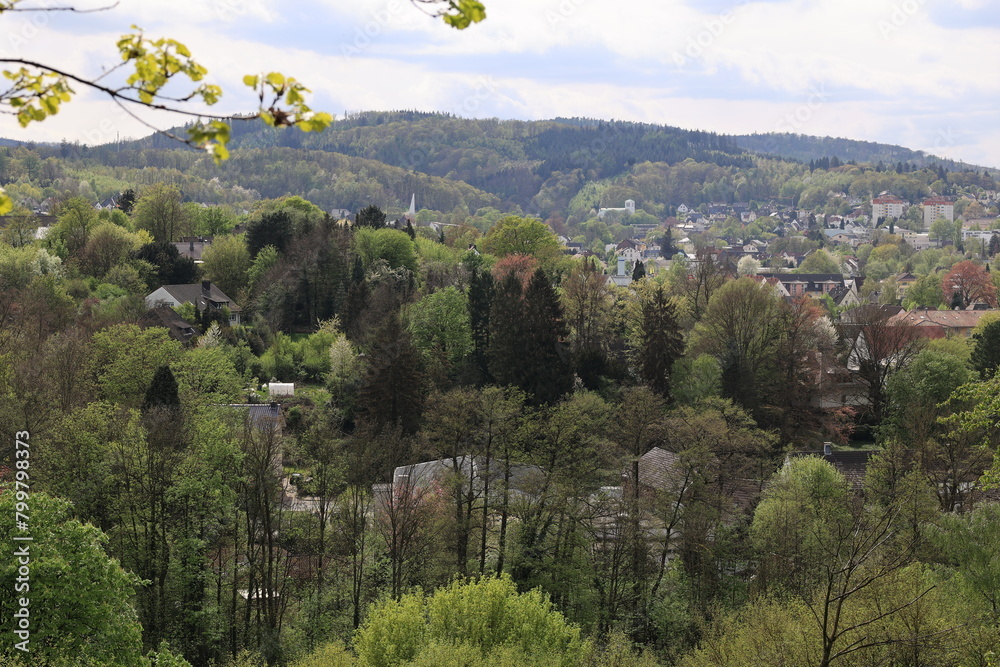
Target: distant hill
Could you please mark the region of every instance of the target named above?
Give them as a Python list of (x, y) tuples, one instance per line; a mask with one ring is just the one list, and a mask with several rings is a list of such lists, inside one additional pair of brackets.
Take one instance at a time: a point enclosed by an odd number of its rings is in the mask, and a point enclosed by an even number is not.
[(939, 157), (900, 146), (874, 142), (828, 137), (820, 137), (787, 133), (768, 133), (764, 134), (736, 135), (730, 137), (738, 146), (755, 153), (806, 162), (835, 157), (844, 162), (867, 163), (875, 166), (880, 162), (888, 168), (901, 163), (907, 163), (918, 168), (942, 166), (946, 171), (982, 170), (988, 167), (973, 165)]

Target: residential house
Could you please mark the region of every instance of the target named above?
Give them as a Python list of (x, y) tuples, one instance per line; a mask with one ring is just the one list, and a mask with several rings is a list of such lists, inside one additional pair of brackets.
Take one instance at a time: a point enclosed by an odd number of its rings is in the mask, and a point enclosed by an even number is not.
[(153, 308), (159, 305), (165, 305), (173, 308), (184, 303), (192, 303), (202, 312), (206, 311), (213, 312), (228, 309), (229, 313), (229, 322), (234, 325), (240, 323), (241, 308), (216, 286), (206, 280), (200, 284), (176, 285), (166, 285), (161, 287), (145, 297), (145, 301), (148, 308)]
[(196, 265), (203, 263), (203, 254), (205, 249), (211, 245), (214, 237), (192, 237), (181, 237), (181, 240), (172, 243), (177, 249), (180, 256), (192, 259)]
[(767, 277), (775, 277), (782, 283), (789, 295), (793, 297), (802, 296), (821, 297), (845, 286), (844, 276), (840, 274), (805, 274), (760, 272), (759, 275)]
[(919, 279), (915, 275), (909, 272), (905, 272), (898, 275), (895, 278), (897, 286), (897, 298), (903, 301), (907, 290)]
[(889, 322), (911, 324), (915, 326), (919, 334), (927, 338), (935, 339), (939, 338), (962, 337), (968, 337), (986, 313), (998, 311), (994, 310), (942, 310), (917, 309), (910, 311), (905, 311), (895, 314)]
[(167, 329), (171, 337), (180, 342), (186, 344), (194, 338), (196, 331), (192, 325), (182, 318), (170, 306), (160, 305), (149, 309), (136, 323), (142, 328), (159, 327)]
[(619, 258), (623, 258), (629, 262), (634, 262), (642, 259), (643, 255), (642, 244), (632, 239), (625, 239), (618, 244), (615, 249)]

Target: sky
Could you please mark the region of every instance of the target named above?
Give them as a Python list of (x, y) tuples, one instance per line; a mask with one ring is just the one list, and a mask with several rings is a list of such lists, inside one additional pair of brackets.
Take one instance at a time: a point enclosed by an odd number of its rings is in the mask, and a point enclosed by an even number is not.
[[(975, 164), (1000, 168), (1000, 2), (983, 0), (485, 0), (487, 19), (459, 32), (405, 0), (122, 0), (110, 10), (91, 13), (9, 13), (0, 17), (0, 58), (23, 58), (95, 78), (119, 62), (114, 42), (136, 24), (150, 37), (168, 36), (184, 43), (226, 93), (213, 112), (236, 113), (255, 109), (256, 99), (242, 84), (243, 74), (277, 71), (296, 78), (313, 90), (312, 106), (340, 116), (353, 111), (407, 109), (446, 112), (465, 117), (532, 119), (579, 116), (647, 122), (730, 134), (779, 131), (892, 143)], [(78, 86), (79, 95), (56, 116), (23, 130), (9, 117), (0, 118), (0, 136), (24, 140), (99, 143), (146, 135), (150, 131), (105, 99)], [(178, 118), (146, 112), (143, 120), (161, 128), (178, 124)], [(76, 0), (76, 8), (101, 8), (101, 0)], [(55, 6), (57, 0), (24, 0), (23, 6)], [(120, 69), (102, 79), (110, 83), (121, 80)]]

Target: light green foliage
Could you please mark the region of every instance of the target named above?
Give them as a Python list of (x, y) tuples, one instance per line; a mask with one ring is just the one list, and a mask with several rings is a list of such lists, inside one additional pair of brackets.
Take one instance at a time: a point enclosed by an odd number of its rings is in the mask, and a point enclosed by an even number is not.
[(218, 347), (200, 347), (187, 351), (170, 366), (178, 385), (178, 393), (182, 405), (190, 411), (199, 406), (209, 404), (224, 404), (236, 402), (241, 393), (244, 383), (234, 368), (231, 360), (226, 351)]
[(429, 596), (419, 593), (405, 595), (398, 601), (387, 601), (375, 607), (355, 638), (355, 646), (362, 664), (372, 667), (388, 667), (401, 664), (431, 664), (415, 661), (423, 651), (436, 642), (445, 645), (474, 647), (483, 658), (515, 650), (536, 660), (548, 659), (566, 667), (581, 664), (589, 646), (581, 639), (579, 628), (569, 624), (542, 593), (536, 590), (521, 594), (509, 578), (484, 578), (470, 583), (455, 582)]
[(946, 402), (956, 388), (972, 380), (972, 373), (962, 361), (954, 356), (940, 351), (925, 349), (918, 353), (911, 363), (890, 378), (888, 385), (889, 393), (898, 406), (908, 411), (932, 411), (940, 403)]
[(424, 297), (407, 308), (406, 315), (407, 327), (413, 337), (413, 343), (430, 363), (445, 363), (452, 365), (459, 363), (472, 351), (472, 341), (467, 298), (465, 293), (453, 287), (447, 287)]
[(828, 544), (852, 522), (848, 504), (850, 491), (847, 481), (831, 464), (820, 458), (811, 456), (793, 459), (774, 475), (754, 514), (750, 535), (760, 558), (760, 583), (770, 590), (788, 590), (800, 592), (810, 590), (816, 583), (817, 568), (821, 566)]
[(147, 230), (157, 242), (172, 242), (184, 232), (188, 231), (191, 223), (188, 212), (182, 204), (181, 194), (177, 187), (166, 183), (157, 183), (143, 192), (134, 208), (133, 219), (137, 228)]
[(704, 399), (714, 396), (718, 396), (721, 384), (721, 368), (717, 359), (709, 354), (702, 354), (694, 358), (685, 356), (677, 360), (673, 367), (673, 375), (672, 396), (678, 402), (684, 404), (692, 404)]
[(361, 258), (366, 271), (372, 269), (378, 259), (386, 260), (390, 269), (405, 268), (412, 272), (417, 271), (417, 258), (413, 242), (405, 232), (389, 228), (375, 229), (365, 227), (354, 229), (354, 250)]
[(294, 662), (291, 667), (352, 667), (357, 664), (355, 657), (348, 651), (342, 643), (338, 642), (333, 642), (317, 649), (308, 655)]
[(98, 222), (97, 214), (91, 202), (81, 197), (74, 197), (65, 202), (59, 209), (58, 222), (50, 230), (46, 238), (46, 242), (52, 249), (62, 249), (61, 256), (74, 256), (86, 246), (91, 232)]
[(343, 336), (338, 330), (327, 326), (315, 333), (297, 340), (286, 334), (278, 331), (271, 346), (261, 357), (260, 362), (263, 379), (273, 378), (278, 381), (285, 382), (300, 380), (311, 382), (322, 382), (331, 370), (330, 347)]
[(205, 277), (218, 285), (221, 290), (231, 298), (236, 299), (246, 285), (248, 278), (248, 273), (252, 265), (251, 259), (246, 244), (242, 235), (217, 237), (204, 251), (202, 269)]
[(993, 503), (984, 503), (968, 514), (951, 514), (942, 516), (939, 530), (934, 533), (933, 539), (955, 572), (952, 583), (966, 596), (984, 603), (994, 621), (1000, 618), (1000, 505)]
[(31, 246), (25, 246), (16, 248), (0, 243), (0, 281), (6, 288), (21, 288), (27, 286), (34, 278), (44, 275), (53, 275), (57, 277), (62, 275), (62, 262), (60, 258), (51, 254), (47, 250)]
[(544, 264), (553, 260), (560, 254), (560, 244), (554, 233), (542, 221), (532, 218), (523, 218), (516, 216), (506, 216), (498, 221), (487, 233), (483, 241), (482, 249), (486, 252), (500, 257), (515, 254), (529, 255), (535, 257)]
[(247, 282), (251, 290), (255, 291), (264, 287), (264, 281), (269, 271), (277, 264), (278, 258), (278, 251), (274, 245), (267, 245), (262, 248), (253, 260), (247, 272)]
[[(30, 599), (30, 645), (32, 663), (50, 660), (57, 663), (72, 656), (75, 664), (142, 665), (141, 626), (129, 601), (140, 581), (104, 552), (106, 539), (99, 529), (72, 518), (71, 504), (39, 492), (32, 492), (29, 506), (31, 542), (15, 542), (11, 537), (23, 533), (16, 531), (12, 520), (0, 523), (0, 538), (5, 546), (0, 574), (8, 584), (0, 595), (3, 617), (9, 621), (20, 604), (15, 604), (21, 596)], [(16, 593), (14, 583), (19, 565), (13, 550), (24, 545), (30, 553), (30, 588)], [(6, 516), (14, 517), (16, 499), (13, 489), (6, 489), (0, 496), (0, 508)], [(0, 651), (7, 656), (18, 655), (8, 623), (8, 637)]]
[(806, 257), (795, 271), (795, 273), (808, 274), (837, 274), (841, 273), (841, 268), (839, 262), (826, 251), (821, 249), (811, 253)]
[(943, 272), (932, 272), (920, 277), (907, 289), (903, 301), (903, 306), (908, 310), (920, 307), (938, 308), (942, 303), (942, 284)]
[(97, 332), (93, 337), (94, 355), (91, 368), (96, 377), (101, 396), (110, 402), (133, 406), (139, 405), (157, 368), (176, 359), (180, 355), (181, 344), (170, 337), (166, 329), (155, 327), (141, 330), (137, 325), (119, 324)]

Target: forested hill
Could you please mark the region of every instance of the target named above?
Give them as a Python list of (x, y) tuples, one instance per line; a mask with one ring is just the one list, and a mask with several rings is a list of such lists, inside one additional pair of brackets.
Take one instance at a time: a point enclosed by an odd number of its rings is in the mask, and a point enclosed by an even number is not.
[[(235, 123), (231, 149), (296, 148), (324, 151), (374, 160), (410, 171), (461, 181), (495, 195), (506, 203), (527, 208), (546, 180), (554, 174), (582, 170), (588, 180), (611, 178), (629, 170), (632, 165), (644, 162), (676, 163), (688, 158), (725, 167), (751, 168), (753, 159), (731, 139), (719, 134), (637, 123), (583, 119), (548, 121), (503, 121), (495, 119), (464, 119), (448, 115), (401, 111), (355, 113), (336, 121), (327, 131), (317, 134), (277, 130), (258, 123)], [(126, 145), (138, 148), (173, 148), (177, 145), (164, 136), (153, 136)]]
[(970, 168), (982, 171), (984, 167), (954, 161), (896, 145), (842, 138), (822, 137), (788, 133), (775, 133), (736, 135), (727, 137), (740, 147), (755, 153), (807, 162), (836, 157), (842, 162), (867, 163), (875, 166), (880, 162), (889, 169), (900, 163), (907, 163), (918, 168), (941, 165), (946, 171), (963, 171)]

